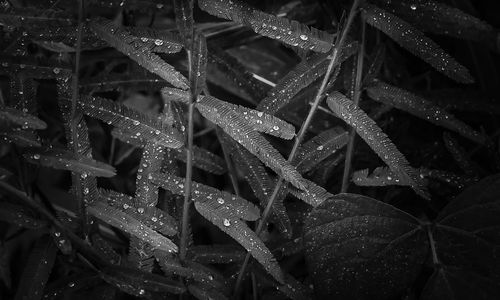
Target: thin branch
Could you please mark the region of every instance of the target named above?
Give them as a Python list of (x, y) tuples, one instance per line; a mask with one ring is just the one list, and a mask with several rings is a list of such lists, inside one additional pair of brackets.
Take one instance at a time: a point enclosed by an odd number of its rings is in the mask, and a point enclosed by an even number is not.
[[(355, 16), (360, 0), (355, 0), (351, 8), (347, 22), (341, 33), (340, 38), (333, 50), (330, 63), (328, 66), (327, 71), (325, 75), (308, 114), (297, 135), (293, 146), (288, 158), (288, 162), (292, 162), (308, 128), (323, 96), (326, 87), (333, 70), (337, 65), (341, 52), (342, 47), (347, 37), (347, 34)], [(255, 232), (259, 236), (266, 224), (273, 205), (284, 181), (283, 177), (279, 176), (278, 180), (274, 189), (272, 195), (265, 208), (261, 219)], [(247, 252), (244, 262), (238, 274), (234, 292), (236, 296), (240, 287), (247, 267), (250, 260), (250, 253)]]
[[(354, 105), (359, 106), (361, 91), (362, 93), (362, 78), (363, 68), (365, 49), (365, 43), (366, 25), (365, 21), (363, 17), (361, 17), (361, 40), (359, 44), (357, 59), (357, 65), (355, 83), (353, 97)], [(353, 155), (355, 138), (356, 138), (356, 133), (355, 128), (351, 128), (349, 135), (349, 141), (347, 146), (345, 162), (342, 182), (341, 191), (343, 193), (347, 192), (349, 184), (349, 180), (351, 169), (351, 164)]]

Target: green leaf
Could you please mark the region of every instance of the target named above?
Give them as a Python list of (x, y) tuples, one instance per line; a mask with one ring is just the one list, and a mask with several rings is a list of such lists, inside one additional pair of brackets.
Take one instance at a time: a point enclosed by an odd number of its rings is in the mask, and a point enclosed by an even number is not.
[[(244, 115), (234, 110), (234, 106), (228, 105), (224, 102), (212, 97), (206, 96), (196, 103), (197, 108), (203, 116), (218, 125), (228, 134), (261, 160), (265, 164), (279, 174), (285, 179), (297, 187), (301, 189), (305, 188), (302, 177), (281, 155), (268, 141), (256, 132), (254, 130), (253, 126), (262, 125), (258, 124), (259, 112), (256, 112), (257, 118), (255, 119), (245, 118)], [(282, 127), (276, 125), (269, 129), (277, 133), (281, 131)]]
[(96, 202), (87, 208), (89, 214), (114, 227), (116, 227), (150, 244), (156, 249), (168, 252), (177, 252), (177, 246), (169, 239), (158, 233), (138, 220), (127, 214), (117, 209), (100, 202)]
[(188, 291), (196, 298), (200, 300), (204, 300), (219, 299), (221, 300), (230, 299), (220, 292), (216, 290), (200, 284), (189, 284), (188, 287)]
[(199, 263), (204, 264), (224, 264), (235, 263), (243, 261), (245, 254), (241, 247), (233, 245), (220, 245), (214, 244), (212, 245), (197, 245), (190, 247), (189, 251), (189, 255), (192, 260)]
[[(272, 90), (268, 92), (268, 96), (261, 101), (257, 107), (257, 109), (269, 114), (273, 115), (288, 104), (294, 96), (320, 78), (326, 73), (330, 60), (330, 54), (316, 54), (301, 62), (285, 75)], [(357, 51), (357, 43), (352, 43), (345, 46), (342, 51), (339, 61), (339, 65)]]
[(153, 141), (166, 147), (173, 148), (180, 148), (183, 144), (183, 139), (180, 133), (176, 130), (170, 127), (166, 122), (162, 121), (158, 118), (140, 113), (121, 104), (110, 100), (98, 97), (91, 97), (87, 96), (82, 99), (79, 104), (85, 114), (103, 121), (110, 125), (124, 129), (128, 131), (134, 132), (136, 136), (149, 141)]
[[(206, 38), (201, 34), (197, 34), (193, 43), (193, 47), (191, 56), (190, 77), (190, 84), (192, 91), (194, 100), (206, 86), (206, 80), (207, 58), (207, 47)], [(181, 0), (181, 2), (185, 2), (185, 0)]]
[(329, 52), (333, 43), (333, 36), (326, 32), (307, 26), (296, 21), (278, 17), (255, 9), (243, 2), (238, 0), (232, 0), (230, 3), (222, 0), (199, 0), (198, 4), (201, 9), (215, 16), (231, 20), (250, 27), (257, 33), (280, 41), (289, 45), (296, 46), (305, 49), (321, 52)]
[(274, 278), (280, 282), (284, 282), (283, 274), (278, 263), (264, 243), (246, 224), (246, 223), (237, 218), (234, 218), (234, 214), (228, 214), (227, 211), (218, 209), (206, 202), (195, 201), (194, 204), (197, 211), (205, 218), (229, 235), (244, 247)]
[(51, 167), (57, 169), (68, 170), (85, 176), (108, 177), (112, 177), (116, 175), (116, 170), (111, 166), (102, 162), (97, 161), (87, 157), (77, 157), (74, 152), (67, 151), (67, 150), (52, 148), (31, 148), (24, 151), (23, 156), (30, 162), (40, 164), (47, 167)]
[(150, 51), (152, 50), (136, 40), (137, 39), (125, 30), (117, 26), (110, 21), (102, 18), (91, 20), (90, 26), (95, 33), (102, 39), (109, 43), (113, 47), (130, 57), (140, 65), (149, 71), (156, 74), (174, 86), (183, 89), (188, 89), (188, 82), (186, 78), (157, 55)]
[(473, 83), (474, 81), (468, 70), (447, 53), (438, 45), (433, 41), (427, 37), (420, 31), (398, 17), (375, 6), (368, 4), (364, 4), (362, 8), (366, 18), (366, 22), (383, 32), (400, 45), (416, 56), (428, 63), (440, 72), (457, 81), (463, 83)]
[(4, 120), (15, 124), (20, 126), (24, 129), (30, 129), (41, 130), (46, 128), (47, 124), (43, 121), (36, 117), (28, 113), (9, 107), (2, 107), (0, 104), (0, 120)]
[(37, 300), (42, 299), (43, 291), (48, 280), (57, 256), (57, 249), (51, 238), (46, 235), (36, 241), (35, 245), (28, 258), (17, 289), (15, 300)]
[(389, 168), (385, 167), (377, 167), (369, 176), (369, 169), (365, 169), (354, 172), (352, 176), (352, 180), (356, 185), (361, 186), (378, 186), (401, 185), (403, 186), (407, 184), (401, 181), (398, 176), (393, 173)]
[(168, 53), (174, 53), (178, 52), (182, 49), (182, 45), (179, 40), (178, 36), (174, 35), (172, 32), (165, 30), (155, 29), (148, 27), (126, 27), (127, 31), (134, 37), (136, 42), (142, 43), (144, 47), (146, 47), (153, 52)]
[(164, 295), (166, 293), (181, 294), (186, 290), (182, 283), (164, 277), (159, 275), (143, 272), (136, 269), (119, 266), (110, 266), (112, 265), (101, 268), (100, 275), (102, 279), (129, 294), (139, 297), (151, 298), (154, 296), (159, 296), (160, 293)]
[[(192, 184), (192, 193), (191, 197), (194, 202), (202, 202), (216, 210), (223, 211), (228, 215), (246, 220), (255, 221), (260, 217), (260, 211), (255, 205), (242, 198), (206, 185), (194, 182)], [(177, 195), (184, 195), (184, 187), (185, 179), (166, 173), (156, 173), (151, 175), (149, 179), (155, 184)]]
[(367, 90), (369, 96), (373, 99), (382, 103), (390, 105), (437, 125), (448, 129), (454, 131), (467, 138), (478, 143), (486, 143), (486, 137), (482, 134), (474, 130), (469, 126), (456, 118), (450, 113), (428, 100), (413, 94), (407, 91), (382, 82), (377, 82), (375, 86), (370, 86)]
[(425, 187), (417, 172), (412, 168), (404, 156), (396, 147), (389, 138), (366, 113), (359, 108), (350, 100), (338, 92), (335, 92), (328, 97), (327, 102), (330, 109), (340, 118), (355, 129), (358, 134), (377, 154), (398, 177), (401, 181), (410, 186), (414, 189), (416, 193), (427, 199), (429, 198)]
[(336, 127), (329, 129), (322, 132), (318, 135), (312, 138), (302, 145), (300, 147), (293, 161), (293, 163), (301, 174), (305, 173), (311, 170), (322, 161), (339, 150), (347, 144), (349, 137), (346, 131), (339, 127)]
[(193, 9), (193, 0), (174, 0), (173, 3), (174, 4), (175, 18), (177, 28), (182, 38), (184, 45), (189, 49), (191, 48), (191, 44), (193, 41), (194, 28)]
[(306, 261), (313, 278), (316, 296), (322, 299), (389, 299), (394, 297), (411, 285), (418, 274), (427, 256), (428, 250), (426, 234), (418, 220), (408, 214), (380, 201), (360, 195), (352, 194), (340, 194), (333, 197), (311, 211), (305, 222), (304, 233), (304, 240), (306, 251)]

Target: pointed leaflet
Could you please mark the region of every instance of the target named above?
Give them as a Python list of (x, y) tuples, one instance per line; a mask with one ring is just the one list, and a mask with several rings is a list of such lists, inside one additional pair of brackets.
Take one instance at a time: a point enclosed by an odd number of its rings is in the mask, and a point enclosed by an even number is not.
[[(290, 124), (280, 119), (269, 114), (242, 106), (223, 101), (211, 96), (198, 96), (198, 102), (209, 103), (219, 107), (228, 109), (238, 113), (240, 117), (244, 118), (254, 130), (272, 135), (285, 139), (292, 139), (295, 135), (295, 128)], [(165, 99), (182, 102), (188, 104), (189, 102), (189, 93), (178, 89), (174, 89), (166, 87), (162, 89), (162, 94)]]
[(154, 231), (141, 222), (127, 214), (117, 209), (100, 202), (96, 202), (87, 208), (89, 214), (114, 227), (116, 227), (152, 245), (156, 249), (168, 252), (177, 252), (177, 246), (169, 239)]
[[(226, 105), (224, 102), (212, 97), (206, 96), (196, 103), (197, 108), (203, 116), (218, 125), (233, 138), (255, 155), (269, 167), (279, 174), (285, 179), (300, 189), (305, 188), (302, 176), (297, 172), (295, 168), (288, 163), (275, 148), (273, 148), (269, 142), (259, 134), (253, 130), (252, 125), (243, 115), (234, 110), (231, 105)], [(280, 127), (275, 128), (273, 126), (273, 131), (279, 131)]]
[(153, 141), (166, 147), (175, 148), (181, 147), (183, 143), (182, 137), (179, 132), (169, 126), (158, 118), (140, 113), (121, 104), (110, 100), (98, 97), (91, 97), (87, 96), (82, 99), (79, 104), (85, 114), (103, 121), (111, 125), (122, 128), (126, 130), (132, 131), (138, 136), (149, 141)]
[[(7, 121), (23, 127), (23, 129), (32, 129), (39, 130), (44, 129), (48, 126), (46, 123), (35, 116), (20, 110), (14, 108), (2, 106), (0, 104), (0, 120), (5, 120)], [(34, 101), (34, 99), (31, 100)]]
[(385, 167), (377, 167), (370, 176), (369, 173), (369, 169), (365, 169), (353, 172), (352, 180), (356, 185), (361, 186), (378, 186), (399, 185), (403, 185), (401, 186), (407, 185), (406, 183), (401, 181), (398, 176), (393, 173), (389, 168)]
[(182, 45), (179, 40), (179, 38), (170, 31), (164, 30), (155, 29), (148, 27), (126, 27), (127, 31), (145, 46), (153, 52), (168, 53), (174, 53), (178, 52), (182, 49)]
[(459, 166), (466, 174), (470, 175), (475, 176), (482, 173), (479, 167), (471, 161), (468, 154), (464, 148), (459, 144), (457, 140), (452, 137), (448, 132), (444, 132), (443, 137), (445, 146)]
[(392, 106), (435, 124), (456, 132), (465, 137), (473, 141), (480, 143), (485, 143), (485, 136), (474, 130), (469, 126), (456, 118), (442, 108), (423, 98), (413, 94), (407, 91), (382, 82), (377, 82), (377, 84), (367, 88), (368, 95), (375, 100)]
[(251, 7), (239, 0), (226, 1), (222, 0), (199, 0), (198, 4), (201, 9), (211, 14), (222, 18), (229, 19), (250, 27), (257, 33), (280, 41), (289, 45), (319, 52), (328, 52), (331, 48), (333, 41), (333, 36), (326, 32), (307, 26), (296, 21), (278, 17), (258, 10)]
[(190, 46), (193, 40), (194, 29), (193, 8), (193, 0), (173, 0), (175, 15), (175, 19), (177, 26), (177, 28), (182, 38), (184, 44), (188, 49), (192, 48)]
[[(193, 182), (192, 193), (192, 200), (195, 202), (202, 202), (210, 203), (210, 206), (219, 211), (224, 211), (227, 215), (231, 215), (235, 218), (240, 218), (253, 221), (257, 220), (260, 216), (260, 211), (255, 205), (242, 198), (206, 185)], [(156, 173), (151, 175), (150, 180), (155, 184), (175, 194), (180, 195), (184, 195), (184, 179), (167, 173), (160, 174)]]
[(216, 85), (217, 85), (238, 95), (243, 94), (242, 98), (250, 98), (251, 101), (264, 99), (268, 87), (256, 80), (252, 73), (234, 57), (222, 49), (210, 44), (208, 54), (208, 60), (207, 71), (210, 75), (207, 80)]
[(139, 297), (146, 297), (150, 299), (154, 298), (160, 294), (182, 294), (185, 290), (183, 284), (160, 275), (143, 272), (136, 269), (120, 266), (116, 266), (108, 265), (100, 269), (100, 275), (102, 279), (129, 294)]
[(453, 36), (462, 39), (466, 39), (478, 41), (488, 41), (493, 42), (496, 38), (496, 33), (494, 28), (485, 22), (471, 15), (464, 12), (459, 9), (438, 1), (428, 0), (409, 0), (397, 1), (371, 0), (376, 4), (408, 21), (424, 31), (439, 34)]
[(189, 257), (195, 262), (203, 264), (226, 264), (239, 262), (243, 261), (246, 252), (242, 250), (241, 247), (234, 245), (219, 245), (215, 244), (213, 245), (198, 245), (190, 247), (189, 252)]
[(204, 202), (195, 202), (194, 204), (197, 211), (204, 217), (223, 231), (229, 235), (244, 247), (274, 278), (280, 282), (284, 282), (283, 274), (278, 263), (269, 250), (262, 241), (244, 222), (230, 214), (228, 215), (226, 211), (216, 209), (208, 203)]
[(195, 284), (189, 284), (188, 286), (188, 290), (192, 296), (193, 295), (196, 298), (200, 300), (205, 300), (216, 299), (225, 300), (229, 299), (223, 293), (216, 289), (208, 287), (208, 286), (202, 284), (198, 284), (194, 283)]
[(91, 21), (90, 25), (92, 29), (99, 37), (107, 42), (112, 46), (125, 54), (137, 62), (137, 63), (151, 72), (156, 74), (174, 86), (184, 89), (188, 89), (188, 82), (186, 78), (158, 56), (150, 51), (150, 49), (139, 42), (125, 30), (117, 26), (110, 21), (105, 19), (99, 18)]
[(387, 204), (365, 196), (353, 194), (338, 194), (312, 210), (305, 222), (304, 229), (304, 240), (306, 251), (306, 262), (313, 278), (317, 297), (324, 299), (391, 299), (411, 285), (419, 273), (428, 253), (427, 237), (418, 220), (410, 215)]
[[(255, 195), (259, 199), (262, 208), (266, 206), (272, 194), (274, 182), (267, 172), (261, 161), (242, 146), (232, 139), (226, 134), (221, 131), (217, 133), (219, 140), (228, 150), (234, 164), (243, 175), (245, 179), (249, 184)], [(273, 205), (271, 215), (272, 220), (277, 226), (281, 233), (291, 236), (292, 232), (292, 228), (290, 220), (288, 217), (283, 201), (288, 194), (286, 185), (283, 185), (283, 187), (280, 191)]]
[[(311, 57), (303, 61), (296, 66), (282, 78), (274, 88), (269, 92), (267, 97), (262, 100), (257, 107), (257, 109), (269, 114), (274, 115), (279, 110), (288, 104), (290, 100), (302, 90), (324, 75), (326, 73), (330, 60), (330, 54), (316, 54)], [(354, 53), (357, 47), (356, 43), (350, 43), (342, 49), (342, 55), (340, 56), (339, 63), (344, 61)]]
[(110, 191), (102, 189), (99, 189), (99, 200), (104, 203), (129, 215), (156, 231), (168, 236), (171, 236), (177, 233), (177, 221), (165, 212), (158, 208), (154, 207), (150, 207), (146, 209), (143, 207), (138, 208), (134, 206), (134, 199), (131, 197), (114, 191)]
[(73, 152), (65, 150), (53, 148), (32, 148), (24, 151), (23, 156), (29, 161), (33, 163), (38, 163), (44, 166), (57, 169), (68, 170), (76, 173), (99, 177), (112, 177), (116, 175), (116, 170), (111, 166), (102, 162), (97, 161), (87, 157), (79, 157)]
[(50, 237), (47, 235), (37, 240), (26, 262), (26, 265), (21, 276), (20, 282), (16, 292), (15, 300), (37, 300), (42, 299), (44, 287), (48, 280), (54, 264), (57, 254), (57, 249), (54, 243)]
[(429, 198), (424, 185), (417, 173), (410, 165), (404, 156), (396, 147), (389, 138), (366, 113), (356, 106), (354, 103), (339, 92), (335, 92), (327, 98), (327, 103), (329, 107), (338, 117), (342, 119), (348, 124), (354, 128), (359, 135), (377, 154), (389, 167), (397, 175), (401, 181), (412, 187), (418, 194), (427, 199)]
[(380, 30), (386, 34), (401, 46), (428, 63), (437, 70), (449, 77), (461, 83), (472, 83), (474, 80), (467, 69), (459, 63), (432, 40), (426, 37), (423, 33), (416, 29), (406, 22), (395, 16), (375, 6), (369, 4), (365, 4), (362, 9), (366, 17), (366, 22)]
[(316, 165), (329, 156), (335, 153), (339, 149), (346, 145), (348, 140), (348, 133), (340, 127), (335, 127), (324, 131), (303, 144), (299, 149), (292, 163), (296, 166), (297, 170), (302, 174), (309, 171), (315, 167)]

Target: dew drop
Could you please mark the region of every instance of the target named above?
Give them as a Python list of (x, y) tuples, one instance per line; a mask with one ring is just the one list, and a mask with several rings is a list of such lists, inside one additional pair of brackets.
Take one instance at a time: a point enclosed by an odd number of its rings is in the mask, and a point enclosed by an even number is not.
[(217, 201), (219, 204), (224, 204), (224, 199), (222, 198), (218, 198)]
[(137, 126), (138, 125), (141, 123), (137, 120), (134, 120), (133, 123), (133, 125)]
[(84, 188), (83, 193), (85, 195), (89, 194), (89, 189), (88, 188)]
[(274, 131), (275, 130), (279, 130), (279, 128), (276, 124), (275, 126), (273, 126)]
[(258, 117), (262, 117), (263, 116), (263, 112), (258, 112), (257, 115)]
[(163, 45), (163, 41), (159, 39), (157, 39), (154, 41), (155, 45), (159, 46)]
[(324, 148), (323, 145), (321, 145), (316, 148), (318, 151), (324, 150), (322, 149)]
[(144, 213), (144, 208), (140, 207), (138, 209), (137, 207), (137, 212), (141, 214)]
[(38, 154), (34, 154), (33, 157), (33, 159), (37, 160), (40, 159), (40, 155)]
[(128, 209), (130, 206), (127, 204), (123, 204), (123, 209)]
[(300, 35), (300, 39), (305, 41), (308, 40), (308, 36), (306, 35)]
[(414, 5), (412, 5), (409, 7), (413, 10), (416, 10), (417, 8), (417, 6), (413, 4)]
[(54, 68), (53, 70), (54, 74), (59, 74), (61, 70), (59, 69), (61, 68)]
[(231, 225), (230, 220), (226, 219), (224, 219), (223, 222), (224, 226), (229, 227)]

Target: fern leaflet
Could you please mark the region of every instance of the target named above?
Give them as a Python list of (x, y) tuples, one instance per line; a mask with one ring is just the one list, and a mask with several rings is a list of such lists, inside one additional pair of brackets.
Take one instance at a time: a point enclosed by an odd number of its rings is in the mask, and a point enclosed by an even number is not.
[(123, 29), (117, 26), (110, 21), (105, 19), (100, 18), (91, 20), (90, 25), (92, 29), (99, 37), (107, 42), (112, 46), (125, 54), (137, 62), (137, 63), (151, 72), (156, 74), (174, 86), (184, 89), (188, 89), (188, 82), (186, 78), (158, 56), (152, 52), (149, 48), (143, 45), (139, 42), (129, 33)]
[(410, 186), (420, 195), (426, 199), (429, 199), (425, 186), (415, 171), (410, 165), (404, 156), (396, 147), (388, 137), (367, 114), (360, 109), (350, 100), (337, 91), (328, 97), (327, 102), (330, 109), (340, 118), (355, 129), (358, 134), (377, 154), (389, 167), (398, 177), (401, 181)]
[(395, 107), (435, 124), (456, 132), (465, 137), (473, 141), (480, 143), (486, 143), (486, 137), (458, 119), (440, 107), (425, 99), (407, 91), (379, 81), (376, 85), (372, 86), (367, 89), (368, 95), (375, 100)]
[(46, 128), (47, 124), (43, 121), (38, 118), (37, 117), (25, 112), (14, 108), (2, 106), (0, 104), (0, 120), (4, 120), (15, 124), (20, 126), (24, 129), (28, 129), (41, 130)]
[(382, 31), (401, 46), (431, 65), (438, 71), (455, 80), (462, 83), (472, 83), (474, 80), (467, 69), (459, 63), (432, 40), (428, 38), (421, 32), (406, 22), (395, 16), (375, 6), (369, 4), (365, 4), (362, 9), (365, 14), (367, 23)]
[(141, 43), (153, 52), (166, 53), (174, 53), (179, 52), (182, 48), (181, 44), (178, 37), (171, 32), (164, 30), (158, 30), (147, 27), (127, 27), (127, 30), (131, 35), (135, 37), (136, 41)]
[(258, 10), (251, 7), (239, 0), (233, 0), (229, 2), (222, 0), (199, 0), (198, 4), (201, 9), (211, 14), (222, 18), (229, 19), (250, 27), (257, 33), (280, 41), (289, 45), (320, 52), (328, 52), (331, 48), (333, 41), (333, 35), (315, 28), (309, 27), (296, 21), (278, 17)]

